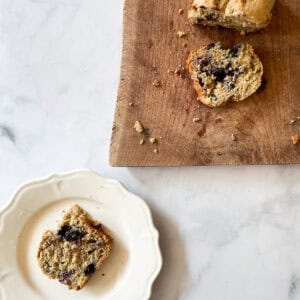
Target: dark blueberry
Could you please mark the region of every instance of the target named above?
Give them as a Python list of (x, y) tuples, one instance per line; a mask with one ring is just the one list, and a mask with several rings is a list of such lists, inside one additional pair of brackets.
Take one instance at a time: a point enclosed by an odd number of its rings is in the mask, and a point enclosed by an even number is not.
[(59, 274), (59, 282), (63, 284), (69, 284), (71, 279), (71, 277), (74, 273), (74, 270), (69, 270), (71, 271), (64, 271)]
[(203, 80), (202, 82), (202, 78), (199, 78), (198, 81), (200, 86), (203, 87), (204, 85)]
[(222, 82), (227, 75), (226, 73), (226, 69), (223, 68), (213, 67), (212, 66), (210, 74), (214, 76), (216, 81), (221, 82)]
[(211, 61), (211, 56), (209, 55), (203, 55), (203, 56), (196, 58), (194, 62), (195, 68), (200, 71), (205, 67), (209, 65)]
[(209, 13), (208, 15), (206, 15), (205, 19), (208, 21), (212, 21), (217, 20), (218, 16), (215, 12), (213, 12)]
[(225, 69), (226, 75), (230, 76), (234, 76), (235, 72), (231, 67), (230, 69), (226, 69), (226, 71)]
[(68, 225), (64, 225), (59, 229), (57, 234), (62, 237), (64, 237), (67, 231), (68, 231), (72, 228)]
[(229, 51), (228, 56), (229, 57), (237, 57), (240, 49), (241, 49), (241, 45), (239, 44), (237, 45), (236, 45)]
[(63, 225), (60, 229), (57, 234), (63, 239), (67, 241), (72, 241), (74, 242), (80, 239), (84, 234), (80, 230), (76, 228), (72, 228), (71, 226), (67, 225)]
[(82, 238), (83, 234), (79, 229), (73, 228), (71, 229), (65, 233), (64, 237), (62, 238), (67, 241), (71, 241), (73, 242), (77, 241)]
[(96, 243), (97, 241), (93, 239), (91, 239), (87, 241), (89, 242), (87, 243)]
[(89, 264), (84, 270), (84, 275), (87, 276), (91, 275), (92, 274), (96, 271), (95, 265), (92, 263), (93, 264)]
[(228, 82), (227, 85), (228, 89), (231, 90), (235, 88), (235, 84), (231, 81), (232, 82)]
[(215, 43), (212, 43), (206, 46), (206, 50), (209, 50), (215, 47)]

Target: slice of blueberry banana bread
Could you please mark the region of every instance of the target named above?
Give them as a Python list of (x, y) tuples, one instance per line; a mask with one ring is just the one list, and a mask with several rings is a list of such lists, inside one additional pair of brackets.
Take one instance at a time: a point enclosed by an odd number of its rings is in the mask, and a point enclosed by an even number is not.
[(71, 289), (79, 290), (84, 286), (95, 271), (98, 270), (110, 254), (112, 249), (112, 239), (104, 230), (102, 225), (96, 221), (91, 219), (87, 213), (83, 209), (75, 204), (64, 216), (59, 226), (58, 232), (46, 231), (43, 235), (39, 247), (37, 256), (39, 265), (44, 273), (52, 279), (58, 279), (61, 283), (66, 285)]
[(263, 73), (263, 67), (258, 57), (255, 53), (251, 45), (247, 44), (240, 44), (236, 45), (231, 49), (222, 49), (221, 44), (211, 44), (203, 48), (193, 51), (188, 58), (188, 65), (189, 71), (194, 82), (194, 86), (198, 94), (199, 100), (206, 105), (212, 107), (217, 107), (222, 105), (229, 101), (242, 101), (254, 93), (260, 87)]
[(199, 24), (211, 26), (219, 25), (224, 27), (238, 29), (236, 30), (247, 32), (255, 31), (267, 26), (271, 20), (272, 14), (272, 9), (276, 0), (194, 0), (192, 8), (189, 12), (189, 19), (194, 24)]

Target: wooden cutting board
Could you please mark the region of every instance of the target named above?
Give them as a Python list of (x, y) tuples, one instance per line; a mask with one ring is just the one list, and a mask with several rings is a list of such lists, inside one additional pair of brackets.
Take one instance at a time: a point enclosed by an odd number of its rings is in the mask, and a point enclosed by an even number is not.
[[(289, 121), (300, 116), (300, 0), (277, 0), (271, 24), (264, 30), (244, 36), (233, 30), (193, 26), (187, 22), (187, 12), (191, 5), (190, 0), (126, 0), (124, 11), (124, 41), (120, 83), (110, 150), (110, 162), (112, 166), (178, 166), (201, 165), (287, 164), (300, 162), (300, 144), (294, 146), (290, 137), (300, 132), (300, 120), (293, 125), (288, 125)], [(253, 45), (264, 66), (264, 83), (257, 93), (242, 103), (231, 103), (221, 108), (210, 109), (197, 102), (191, 79), (184, 71), (179, 77), (173, 71), (180, 68), (180, 64), (185, 67), (185, 62), (190, 51), (203, 45), (220, 40), (224, 46), (229, 47), (240, 42), (247, 42)], [(136, 120), (140, 121), (146, 129), (142, 135), (132, 128)], [(188, 36), (180, 38), (175, 34), (179, 31), (187, 32)], [(149, 136), (157, 138), (157, 142), (152, 145), (149, 141)], [(156, 79), (163, 84), (158, 88), (153, 85)], [(180, 8), (184, 9), (183, 15), (177, 14)], [(200, 122), (193, 122), (193, 118), (199, 118)], [(139, 144), (143, 138), (144, 144)], [(233, 141), (232, 134), (237, 140)]]

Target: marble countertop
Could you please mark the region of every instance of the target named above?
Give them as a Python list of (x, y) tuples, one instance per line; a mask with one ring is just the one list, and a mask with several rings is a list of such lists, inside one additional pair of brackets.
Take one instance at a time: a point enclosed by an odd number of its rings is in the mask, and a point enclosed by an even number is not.
[(143, 197), (152, 209), (155, 223), (161, 234), (160, 240), (164, 262), (162, 271), (153, 288), (152, 300), (241, 300), (277, 300), (300, 299), (300, 166), (212, 167), (182, 168), (111, 168), (108, 163), (109, 145), (118, 83), (121, 54), (122, 14), (122, 1), (82, 0), (0, 0), (0, 206), (5, 205), (17, 187), (23, 182), (55, 172), (66, 171), (77, 168), (89, 168), (97, 171), (104, 176), (119, 179), (132, 191)]

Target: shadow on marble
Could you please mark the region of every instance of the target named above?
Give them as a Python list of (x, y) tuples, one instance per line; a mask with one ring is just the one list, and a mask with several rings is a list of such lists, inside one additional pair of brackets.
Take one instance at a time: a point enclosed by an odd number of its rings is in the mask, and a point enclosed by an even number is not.
[(163, 258), (163, 265), (160, 273), (153, 286), (151, 300), (172, 299), (176, 299), (180, 293), (185, 282), (188, 277), (187, 261), (183, 242), (176, 224), (169, 218), (156, 210), (152, 210), (152, 212), (154, 223), (160, 234), (160, 246)]

